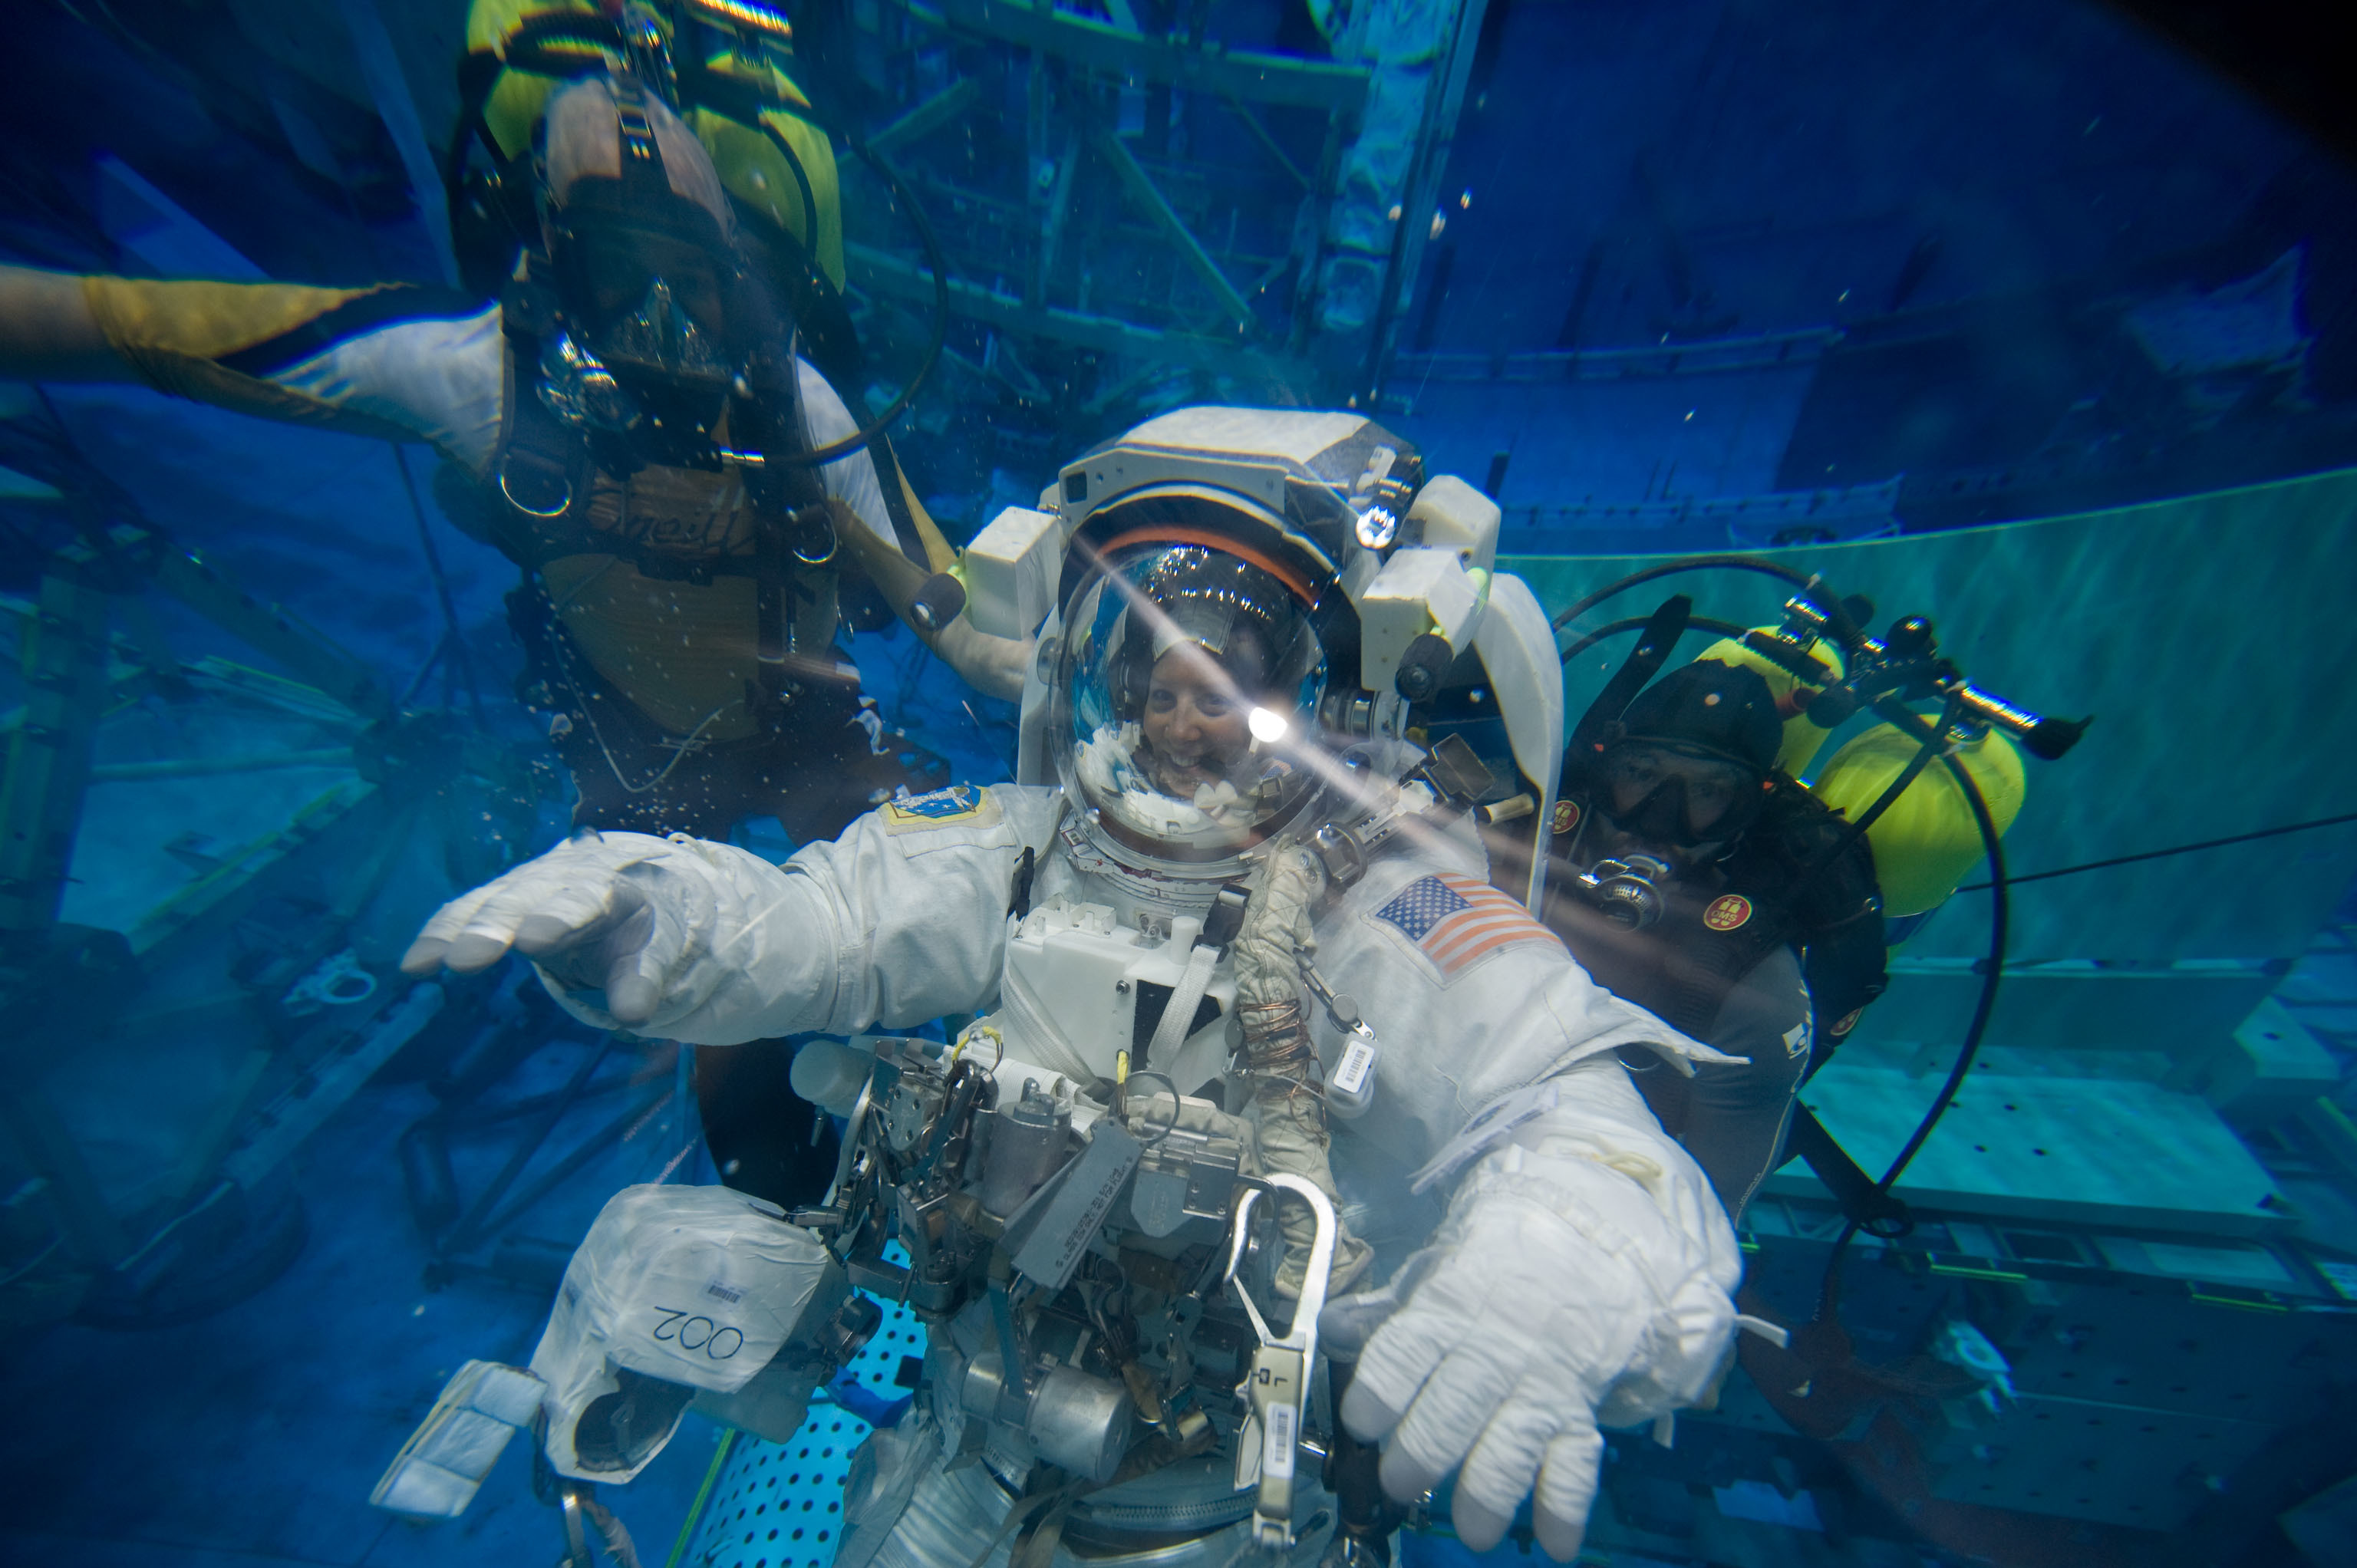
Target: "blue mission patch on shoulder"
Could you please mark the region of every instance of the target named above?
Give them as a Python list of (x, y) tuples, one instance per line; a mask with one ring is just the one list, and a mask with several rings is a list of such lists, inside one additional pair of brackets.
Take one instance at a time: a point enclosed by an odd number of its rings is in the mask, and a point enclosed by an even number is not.
[(887, 832), (897, 834), (957, 825), (987, 826), (999, 821), (1000, 810), (985, 788), (960, 783), (923, 794), (889, 800), (879, 809)]

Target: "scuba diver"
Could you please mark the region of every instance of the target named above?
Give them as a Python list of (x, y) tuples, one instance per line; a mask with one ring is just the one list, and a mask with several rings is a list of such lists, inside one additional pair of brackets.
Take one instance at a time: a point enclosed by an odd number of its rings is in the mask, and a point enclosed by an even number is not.
[[(1927, 1355), (1872, 1365), (1857, 1356), (1840, 1318), (1841, 1259), (1857, 1231), (1895, 1239), (1914, 1224), (1893, 1189), (1953, 1098), (1976, 1057), (2005, 965), (2006, 881), (2000, 843), (2025, 800), (2023, 753), (2051, 761), (2068, 753), (2091, 722), (2040, 715), (1975, 685), (1940, 650), (1930, 620), (1902, 616), (1877, 639), (1861, 628), (1874, 608), (1774, 562), (1709, 556), (1641, 570), (1577, 602), (1556, 618), (1561, 627), (1617, 593), (1676, 571), (1728, 568), (1780, 578), (1794, 586), (1781, 625), (1750, 628), (1695, 617), (1685, 596), (1583, 637), (1563, 654), (1567, 661), (1605, 637), (1635, 629), (1638, 644), (1573, 730), (1552, 825), (1549, 922), (1598, 982), (1738, 1061), (1705, 1062), (1684, 1081), (1631, 1064), (1649, 1105), (1706, 1170), (1729, 1217), (1738, 1221), (1765, 1176), (1792, 1155), (1806, 1160), (1846, 1222), (1826, 1262), (1813, 1305), (1789, 1333), (1747, 1335), (1738, 1354), (1755, 1387), (1795, 1432), (1829, 1440), (1885, 1398), (1940, 1399), (1958, 1391), (1958, 1369)], [(1946, 1080), (1879, 1179), (1862, 1170), (1797, 1096), (1886, 986), (1886, 950), (1943, 904), (1985, 856), (1995, 897), (1979, 997)], [(1690, 624), (1723, 634), (1693, 663), (1653, 680)], [(1749, 1281), (1737, 1299), (1747, 1317), (1772, 1325), (1788, 1314)], [(1813, 766), (1831, 733), (1865, 710), (1881, 719)], [(1939, 701), (1936, 721), (1906, 704)]]
[[(1878, 640), (1857, 624), (1873, 607), (1862, 598), (1835, 601), (1818, 580), (1760, 562), (1703, 558), (1693, 568), (1726, 565), (1786, 578), (1799, 586), (1780, 625), (1749, 628), (1695, 617), (1685, 595), (1579, 641), (1566, 659), (1615, 631), (1637, 629), (1637, 644), (1568, 738), (1553, 822), (1547, 919), (1587, 970), (1614, 991), (1747, 1065), (1706, 1067), (1685, 1080), (1635, 1069), (1651, 1106), (1703, 1165), (1736, 1219), (1788, 1154), (1803, 1157), (1854, 1224), (1897, 1235), (1912, 1223), (1884, 1179), (1869, 1178), (1795, 1097), (1886, 988), (1887, 948), (1917, 928), (2008, 830), (2024, 800), (2023, 751), (2051, 760), (2072, 747), (2088, 723), (2040, 715), (1974, 686), (1940, 650), (1929, 620), (1902, 617)], [(1799, 779), (1835, 728), (1868, 706), (1885, 721), (1851, 737), (1803, 784)], [(1691, 663), (1654, 680), (1690, 624), (1726, 634)], [(1566, 610), (1558, 625), (1608, 596), (1679, 566), (1642, 571)], [(1936, 725), (1903, 709), (1900, 700), (1943, 702)], [(1910, 1157), (1947, 1101), (1943, 1095), (1909, 1146)]]
[[(1819, 1033), (1854, 1026), (1856, 1013), (1884, 989), (1884, 934), (1871, 844), (1778, 765), (1788, 719), (1768, 681), (1753, 668), (1706, 655), (1628, 696), (1629, 677), (1644, 678), (1641, 653), (1588, 711), (1566, 748), (1562, 798), (1555, 813), (1547, 921), (1597, 981), (1744, 1065), (1706, 1063), (1688, 1078), (1630, 1062), (1649, 1106), (1701, 1165), (1734, 1221), (1783, 1156), (1788, 1124)], [(1675, 640), (1650, 629), (1641, 640), (1646, 650)]]
[[(981, 691), (1017, 694), (1028, 650), (980, 633), (962, 618), (947, 547), (898, 476), (888, 493), (849, 409), (797, 348), (797, 325), (762, 270), (737, 252), (737, 221), (705, 148), (660, 95), (627, 70), (567, 84), (549, 99), (538, 145), (540, 238), (494, 305), (400, 284), (348, 289), (57, 274), (0, 267), (0, 374), (36, 380), (141, 380), (158, 390), (269, 418), (432, 446), (444, 459), (436, 494), (456, 524), (502, 550), (527, 575), (508, 604), (528, 660), (520, 686), (574, 779), (580, 827), (722, 837), (747, 817), (775, 815), (797, 842), (823, 840), (883, 799), (942, 784), (947, 768), (886, 726), (836, 645), (842, 589), (871, 581), (925, 642)], [(814, 1113), (789, 1100), (783, 1048), (705, 1067), (700, 1087), (717, 1165), (756, 1189), (797, 1201), (823, 1188), (833, 1154), (811, 1139)], [(710, 1075), (759, 1076), (726, 1089)]]
[[(1424, 478), (1412, 447), (1356, 414), (1190, 408), (1156, 419), (1063, 469), (1039, 566), (1060, 584), (1024, 705), (1021, 782), (893, 801), (778, 866), (724, 844), (623, 833), (577, 838), (444, 908), (404, 960), (409, 972), (475, 972), (521, 950), (576, 1017), (716, 1046), (788, 1032), (904, 1031), (947, 1014), (976, 1015), (952, 1044), (884, 1035), (805, 1047), (796, 1081), (850, 1124), (828, 1201), (780, 1215), (701, 1189), (632, 1187), (614, 1199), (576, 1253), (511, 1425), (531, 1426), (561, 1477), (623, 1482), (652, 1457), (688, 1403), (765, 1434), (791, 1435), (807, 1397), (863, 1331), (850, 1283), (908, 1304), (929, 1326), (929, 1357), (911, 1415), (868, 1440), (849, 1484), (839, 1563), (1091, 1562), (1382, 1563), (1403, 1512), (1454, 1476), (1449, 1517), (1468, 1547), (1494, 1546), (1528, 1500), (1537, 1544), (1562, 1562), (1578, 1554), (1608, 1426), (1660, 1422), (1703, 1392), (1728, 1355), (1740, 1255), (1704, 1173), (1647, 1111), (1617, 1052), (1640, 1046), (1685, 1068), (1721, 1058), (1592, 982), (1526, 907), (1486, 879), (1479, 824), (1534, 816), (1477, 804), (1495, 782), (1462, 741), (1421, 746), (1436, 671), (1533, 697), (1504, 786), (1546, 800), (1560, 748), (1560, 673), (1544, 612), (1519, 578), (1493, 574), (1497, 507), (1454, 478)], [(385, 1506), (454, 1512), (489, 1463), (448, 1449), (430, 1419), (379, 1487)]]

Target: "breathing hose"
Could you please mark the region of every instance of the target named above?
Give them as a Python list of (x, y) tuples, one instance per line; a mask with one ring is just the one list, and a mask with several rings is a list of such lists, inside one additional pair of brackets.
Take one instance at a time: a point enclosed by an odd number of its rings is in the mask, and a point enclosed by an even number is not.
[(1715, 554), (1688, 557), (1640, 570), (1587, 596), (1552, 618), (1551, 625), (1558, 630), (1599, 603), (1627, 590), (1661, 578), (1690, 571), (1714, 569), (1747, 571), (1770, 576), (1807, 590), (1817, 586), (1821, 580), (1789, 568), (1745, 555)]
[[(1560, 653), (1560, 660), (1565, 664), (1607, 639), (1642, 628), (1649, 624), (1649, 618), (1631, 618), (1616, 621), (1586, 635)], [(1727, 637), (1741, 638), (1749, 628), (1727, 621), (1703, 617), (1689, 617), (1685, 628), (1709, 631)]]
[[(928, 345), (919, 366), (903, 389), (883, 411), (851, 435), (807, 452), (778, 455), (770, 460), (792, 467), (816, 467), (863, 449), (904, 414), (938, 363), (944, 346), (951, 308), (947, 264), (935, 231), (891, 165), (861, 138), (844, 134), (846, 143), (888, 188), (916, 230), (933, 283), (933, 311)], [(791, 157), (781, 134), (764, 122), (761, 129)]]
[[(1983, 981), (1974, 1012), (1956, 1059), (1932, 1104), (1875, 1187), (1886, 1197), (1925, 1143), (1961, 1087), (1983, 1041), (2001, 980), (2009, 929), (2009, 886), (2000, 837), (1977, 784), (1952, 755), (1939, 757), (1964, 793), (1979, 829), (1989, 865), (1992, 902), (1989, 950), (1982, 962)], [(1835, 1242), (1822, 1278), (1813, 1320), (1821, 1321), (1837, 1300), (1841, 1268), (1849, 1243), (1861, 1226), (1851, 1219)], [(1924, 740), (1927, 748), (1938, 745), (1941, 733), (1892, 699), (1876, 703), (1877, 714)]]

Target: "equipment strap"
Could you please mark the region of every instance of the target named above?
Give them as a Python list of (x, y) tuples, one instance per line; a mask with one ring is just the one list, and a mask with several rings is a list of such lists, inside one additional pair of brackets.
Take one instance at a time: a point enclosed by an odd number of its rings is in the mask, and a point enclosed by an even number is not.
[(1146, 1063), (1168, 1067), (1190, 1031), (1191, 1025), (1209, 985), (1221, 950), (1206, 942), (1192, 948), (1179, 982), (1166, 1006), (1146, 1054)]
[(1692, 608), (1691, 597), (1680, 594), (1663, 602), (1648, 620), (1631, 653), (1583, 716), (1566, 746), (1573, 765), (1585, 768), (1606, 725), (1619, 720), (1630, 703), (1661, 668), (1688, 625)]
[(910, 561), (930, 573), (934, 565), (909, 510), (897, 454), (888, 440), (879, 435), (869, 446), (886, 510), (891, 521), (899, 547)]
[(1913, 1225), (1910, 1207), (1883, 1190), (1838, 1144), (1807, 1106), (1795, 1101), (1786, 1143), (1787, 1158), (1795, 1155), (1803, 1159), (1832, 1194), (1847, 1220), (1871, 1234), (1885, 1236), (1902, 1234)]

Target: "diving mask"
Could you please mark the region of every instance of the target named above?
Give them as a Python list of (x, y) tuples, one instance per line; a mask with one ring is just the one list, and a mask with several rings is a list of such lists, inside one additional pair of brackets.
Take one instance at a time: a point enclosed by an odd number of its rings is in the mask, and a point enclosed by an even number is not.
[(1652, 844), (1685, 848), (1730, 841), (1742, 833), (1758, 815), (1763, 793), (1760, 775), (1727, 758), (1666, 741), (1624, 741), (1610, 747), (1600, 760), (1596, 811), (1624, 834)]

